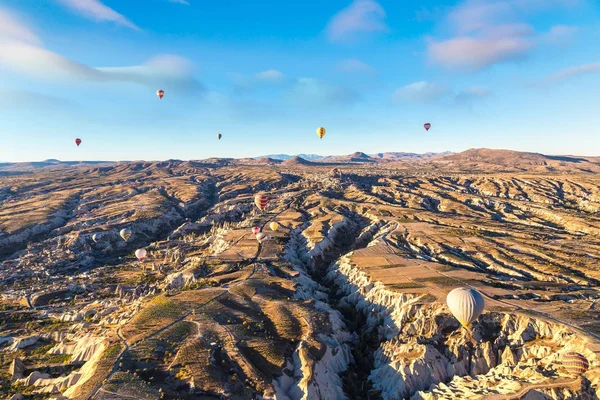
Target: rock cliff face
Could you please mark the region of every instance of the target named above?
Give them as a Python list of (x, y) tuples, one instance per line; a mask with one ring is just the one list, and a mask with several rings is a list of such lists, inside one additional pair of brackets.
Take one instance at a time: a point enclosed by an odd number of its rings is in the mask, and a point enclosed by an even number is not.
[[(339, 399), (347, 399), (342, 387), (342, 382), (339, 374), (345, 371), (352, 361), (352, 357), (349, 344), (356, 338), (347, 331), (340, 312), (332, 309), (325, 301), (328, 296), (323, 292), (323, 288), (310, 277), (308, 270), (311, 266), (312, 259), (308, 254), (306, 238), (300, 234), (301, 228), (290, 233), (290, 240), (286, 247), (286, 258), (298, 274), (294, 279), (296, 293), (294, 298), (306, 300), (316, 299), (315, 308), (326, 313), (331, 327), (329, 334), (307, 332), (298, 345), (282, 376), (273, 382), (277, 400)], [(319, 357), (315, 357), (309, 347), (320, 347)], [(307, 326), (312, 326), (307, 321)]]
[[(472, 333), (460, 327), (444, 304), (429, 301), (422, 296), (404, 294), (386, 289), (380, 282), (371, 282), (367, 275), (351, 264), (349, 253), (331, 267), (327, 278), (339, 288), (340, 303), (355, 307), (366, 315), (369, 328), (376, 329), (384, 340), (375, 354), (374, 368), (371, 372), (370, 379), (384, 399), (427, 399), (446, 398), (450, 399), (481, 398), (493, 394), (507, 394), (514, 393), (529, 385), (546, 384), (553, 379), (568, 378), (560, 364), (560, 355), (567, 351), (576, 351), (586, 356), (593, 366), (586, 376), (592, 383), (570, 393), (581, 395), (590, 395), (600, 391), (597, 377), (597, 362), (595, 354), (587, 348), (585, 340), (564, 325), (533, 318), (526, 315), (486, 312), (474, 326)], [(550, 398), (564, 398), (555, 393)]]

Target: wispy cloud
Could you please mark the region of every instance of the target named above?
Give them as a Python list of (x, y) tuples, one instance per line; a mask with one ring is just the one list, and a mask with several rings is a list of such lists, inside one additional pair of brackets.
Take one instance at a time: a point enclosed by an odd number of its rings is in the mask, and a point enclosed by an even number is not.
[(463, 105), (468, 104), (474, 101), (481, 100), (488, 97), (492, 95), (492, 91), (490, 89), (483, 87), (472, 87), (460, 91), (454, 94), (453, 102), (458, 105)]
[(424, 81), (418, 81), (405, 86), (395, 91), (392, 98), (395, 102), (399, 102), (404, 101), (426, 103), (439, 100), (450, 92), (449, 89), (444, 86)]
[(497, 64), (524, 58), (540, 43), (558, 44), (574, 33), (576, 28), (557, 25), (546, 34), (540, 34), (530, 25), (521, 21), (527, 16), (546, 8), (579, 6), (581, 0), (466, 0), (450, 11), (444, 19), (452, 34), (450, 38), (442, 39), (427, 38), (428, 58), (434, 63), (450, 69), (479, 70)]
[(232, 78), (234, 82), (234, 94), (244, 94), (255, 91), (261, 87), (276, 86), (280, 86), (284, 84), (289, 83), (290, 79), (283, 73), (275, 69), (267, 69), (269, 70), (262, 71), (250, 76), (247, 76), (239, 74), (234, 74)]
[(544, 82), (549, 83), (562, 81), (579, 76), (589, 74), (600, 73), (600, 62), (598, 63), (593, 63), (576, 66), (574, 66), (560, 70), (544, 79)]
[(357, 92), (350, 88), (314, 78), (299, 78), (287, 94), (287, 98), (293, 103), (301, 104), (306, 107), (319, 108), (333, 108), (352, 105), (356, 103), (360, 100), (360, 96)]
[(57, 0), (57, 2), (86, 18), (98, 21), (109, 21), (136, 30), (140, 30), (140, 28), (124, 16), (111, 8), (105, 5), (100, 0)]
[(16, 41), (33, 44), (41, 44), (40, 38), (16, 16), (8, 10), (0, 8), (0, 41)]
[(577, 34), (579, 30), (579, 28), (575, 26), (559, 25), (555, 25), (545, 34), (543, 38), (547, 43), (557, 45), (567, 45), (571, 43)]
[(358, 59), (349, 59), (341, 61), (337, 66), (337, 69), (343, 72), (348, 73), (369, 73), (375, 71), (373, 67), (369, 65)]
[(190, 5), (190, 3), (186, 0), (168, 0), (169, 2), (174, 3), (186, 5)]
[(281, 72), (274, 69), (270, 69), (265, 71), (260, 72), (254, 75), (253, 80), (258, 82), (269, 83), (280, 83), (286, 81), (286, 75)]
[(333, 16), (326, 29), (329, 40), (336, 42), (355, 39), (358, 34), (381, 32), (386, 32), (390, 30), (385, 22), (386, 14), (384, 9), (377, 1), (371, 0), (354, 0), (350, 5)]
[(86, 65), (75, 61), (46, 49), (40, 44), (41, 40), (35, 35), (31, 29), (4, 10), (0, 10), (0, 28), (0, 69), (6, 69), (18, 74), (38, 79), (54, 81), (121, 82), (131, 82), (154, 88), (161, 85), (165, 90), (169, 87), (182, 91), (203, 91), (202, 85), (193, 78), (193, 66), (191, 62), (183, 58), (171, 55), (159, 55), (137, 66), (101, 68)]
[(395, 91), (392, 96), (392, 101), (396, 103), (441, 103), (453, 105), (463, 105), (471, 103), (473, 101), (482, 99), (491, 95), (491, 91), (484, 87), (473, 87), (461, 90), (456, 92), (443, 85), (425, 81), (418, 81), (405, 86)]
[(4, 87), (0, 87), (0, 110), (6, 110), (21, 109), (30, 110), (34, 109), (39, 110), (69, 110), (74, 104), (65, 99), (56, 96), (18, 89)]

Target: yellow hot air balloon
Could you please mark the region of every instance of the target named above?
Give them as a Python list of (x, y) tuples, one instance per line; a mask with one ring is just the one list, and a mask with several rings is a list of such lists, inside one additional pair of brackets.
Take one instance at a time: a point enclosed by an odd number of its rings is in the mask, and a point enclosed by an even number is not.
[(318, 128), (317, 128), (316, 132), (320, 139), (321, 139), (325, 136), (326, 132), (326, 129), (324, 127), (320, 127)]
[(270, 225), (269, 225), (272, 231), (276, 231), (278, 230), (280, 225), (276, 222), (271, 222)]
[(120, 236), (126, 241), (131, 237), (132, 233), (130, 229), (126, 228), (125, 228), (120, 231)]

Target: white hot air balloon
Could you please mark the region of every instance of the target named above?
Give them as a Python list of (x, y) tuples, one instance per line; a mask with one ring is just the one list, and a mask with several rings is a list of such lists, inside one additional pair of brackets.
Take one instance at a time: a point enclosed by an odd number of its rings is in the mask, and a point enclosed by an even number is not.
[(468, 287), (462, 287), (451, 290), (447, 296), (447, 304), (454, 317), (460, 322), (462, 326), (469, 329), (471, 325), (481, 314), (484, 310), (485, 304), (483, 296), (476, 290)]
[(138, 259), (140, 261), (144, 261), (145, 257), (146, 259), (147, 252), (145, 249), (141, 248), (141, 249), (136, 250), (135, 255)]
[(96, 243), (98, 243), (99, 238), (100, 240), (100, 235), (97, 233), (96, 233), (92, 235), (92, 240)]
[(256, 234), (256, 239), (257, 239), (259, 243), (261, 243), (266, 240), (268, 240), (268, 236), (263, 232), (260, 232)]

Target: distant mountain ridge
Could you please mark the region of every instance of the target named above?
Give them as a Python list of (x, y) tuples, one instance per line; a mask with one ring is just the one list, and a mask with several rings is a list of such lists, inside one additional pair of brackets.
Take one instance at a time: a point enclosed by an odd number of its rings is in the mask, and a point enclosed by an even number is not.
[(311, 161), (323, 158), (323, 156), (315, 154), (299, 154), (295, 155), (281, 154), (270, 154), (272, 155), (267, 155), (256, 157), (252, 157), (255, 159), (268, 158), (280, 160), (284, 161), (290, 159), (294, 157), (299, 157), (305, 160), (310, 161)]

